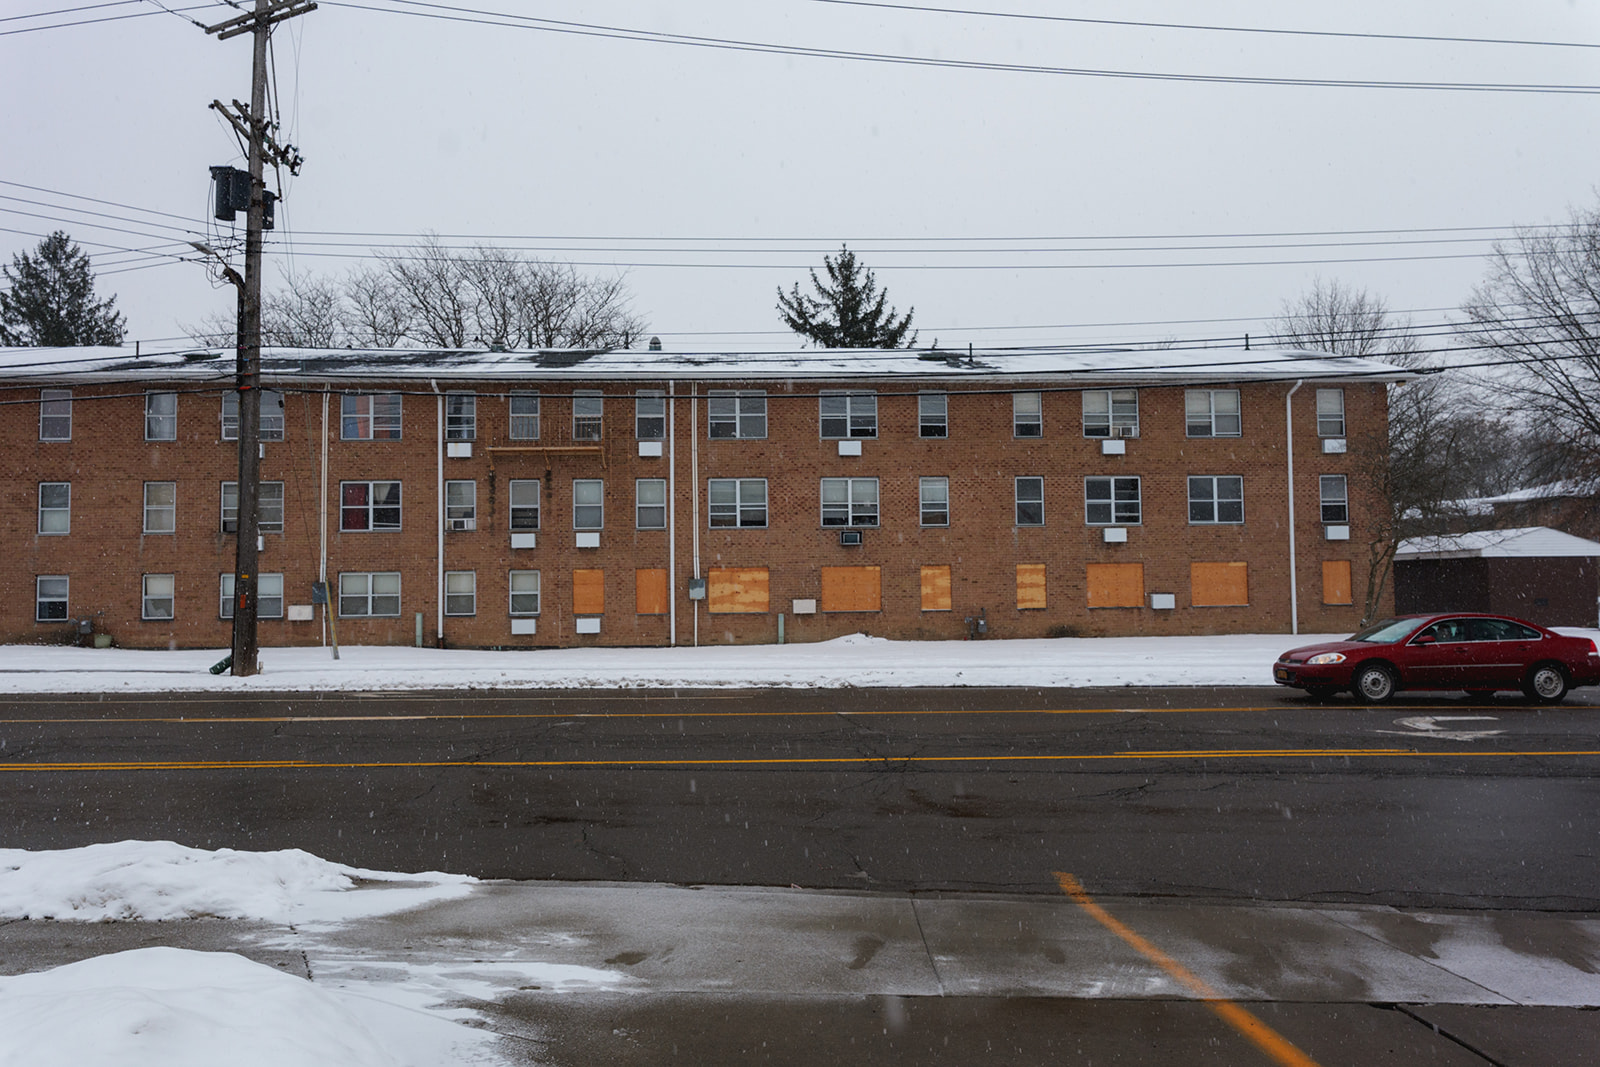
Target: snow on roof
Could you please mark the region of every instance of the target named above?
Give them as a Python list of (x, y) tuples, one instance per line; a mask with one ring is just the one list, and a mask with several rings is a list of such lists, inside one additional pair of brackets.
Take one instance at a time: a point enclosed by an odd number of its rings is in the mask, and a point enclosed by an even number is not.
[[(1030, 377), (1088, 382), (1110, 379), (1123, 383), (1282, 381), (1295, 379), (1405, 381), (1414, 373), (1376, 360), (1291, 349), (1198, 348), (1138, 349), (1064, 347), (1060, 348), (941, 350), (800, 350), (788, 352), (617, 350), (600, 352), (580, 350), (311, 349), (263, 348), (263, 374), (268, 380), (395, 379), (475, 380), (636, 379), (649, 381), (871, 378), (982, 379)], [(170, 348), (155, 352), (124, 347), (0, 348), (0, 383), (49, 381), (64, 378), (116, 381), (231, 380), (234, 364), (232, 348)]]
[(1394, 559), (1497, 558), (1594, 557), (1600, 557), (1600, 543), (1578, 537), (1545, 527), (1517, 528), (1480, 531), (1445, 536), (1412, 538), (1401, 541)]

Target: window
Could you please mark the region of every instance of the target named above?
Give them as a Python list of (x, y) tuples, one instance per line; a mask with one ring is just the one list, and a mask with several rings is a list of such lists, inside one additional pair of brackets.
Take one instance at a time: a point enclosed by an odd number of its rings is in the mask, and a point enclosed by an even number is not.
[(399, 440), (402, 435), (402, 403), (400, 393), (383, 394), (346, 394), (341, 397), (341, 439), (346, 440)]
[(1044, 526), (1043, 477), (1033, 476), (1015, 477), (1014, 484), (1015, 512), (1015, 525), (1020, 526)]
[(638, 568), (635, 573), (635, 612), (640, 615), (664, 615), (670, 612), (670, 590), (668, 580), (668, 571), (664, 568)]
[(1185, 397), (1187, 437), (1236, 437), (1241, 435), (1240, 396), (1238, 390), (1186, 390)]
[(920, 521), (922, 526), (949, 526), (949, 490), (947, 477), (921, 477), (919, 481), (919, 497)]
[[(280, 441), (284, 439), (284, 405), (282, 393), (273, 391), (262, 391), (260, 401), (258, 439), (262, 441)], [(239, 394), (235, 392), (226, 392), (221, 397), (221, 436), (223, 440), (237, 440), (239, 435)]]
[(573, 615), (599, 615), (604, 613), (605, 590), (604, 585), (604, 571), (600, 569), (576, 569), (572, 572), (573, 594)]
[(708, 514), (710, 527), (737, 527), (758, 528), (767, 526), (767, 480), (758, 478), (746, 479), (709, 479), (708, 484)]
[(707, 397), (708, 423), (708, 434), (711, 439), (759, 439), (767, 436), (767, 396), (761, 392), (713, 392)]
[(509, 572), (509, 613), (513, 617), (534, 616), (540, 614), (540, 572), (536, 570), (514, 570)]
[(1136, 525), (1141, 523), (1140, 478), (1136, 477), (1090, 477), (1085, 479), (1086, 521), (1088, 525)]
[(1352, 586), (1352, 564), (1348, 559), (1322, 562), (1322, 602), (1326, 605), (1353, 605)]
[(820, 611), (825, 612), (876, 612), (881, 610), (881, 570), (879, 566), (821, 567), (820, 598)]
[(1090, 438), (1137, 437), (1139, 431), (1138, 390), (1086, 390), (1082, 395), (1083, 423), (1083, 435)]
[(40, 408), (40, 441), (71, 441), (72, 423), (72, 394), (70, 389), (42, 389)]
[(877, 438), (877, 396), (872, 393), (852, 393), (848, 394), (824, 394), (819, 397), (820, 427), (820, 436), (825, 439), (862, 438)]
[(1316, 389), (1317, 434), (1321, 437), (1345, 437), (1345, 427), (1344, 392), (1342, 388)]
[(1043, 610), (1047, 607), (1046, 584), (1046, 570), (1044, 564), (1017, 564), (1015, 570), (1015, 583), (1016, 605), (1018, 610)]
[(175, 508), (176, 482), (144, 482), (144, 515), (143, 532), (147, 534), (169, 534), (175, 532)]
[(596, 391), (574, 391), (572, 403), (572, 440), (577, 441), (598, 441), (602, 438), (603, 416), (603, 394)]
[(1144, 601), (1143, 565), (1138, 563), (1123, 564), (1086, 564), (1087, 608), (1143, 607)]
[(1194, 524), (1238, 524), (1244, 521), (1241, 476), (1189, 476), (1188, 484), (1189, 523)]
[(1349, 518), (1346, 475), (1321, 475), (1319, 481), (1321, 520), (1324, 524), (1348, 524)]
[(461, 392), (450, 392), (445, 395), (445, 436), (447, 441), (473, 441), (476, 437), (476, 394)]
[(765, 567), (743, 568), (710, 568), (707, 573), (707, 611), (712, 614), (753, 613), (766, 613), (769, 609), (769, 570)]
[(472, 480), (447, 480), (445, 484), (445, 496), (446, 528), (450, 530), (471, 530), (476, 528), (476, 483)]
[(345, 572), (339, 576), (339, 616), (344, 617), (398, 617), (400, 613), (401, 576), (399, 572)]
[(656, 530), (666, 529), (666, 481), (662, 479), (636, 479), (636, 525), (637, 529)]
[(174, 618), (174, 576), (170, 574), (147, 574), (142, 576), (142, 620), (170, 620)]
[(510, 529), (517, 531), (537, 531), (540, 526), (540, 505), (542, 482), (536, 478), (525, 480), (510, 480), (509, 485), (509, 509)]
[(401, 529), (401, 483), (397, 481), (374, 481), (370, 482), (341, 482), (341, 531), (353, 532), (374, 531), (397, 531)]
[(476, 614), (476, 592), (475, 571), (450, 571), (445, 573), (445, 615), (450, 616), (471, 616)]
[(923, 438), (944, 438), (948, 436), (948, 396), (943, 393), (923, 393), (918, 396), (919, 420), (919, 436)]
[(603, 480), (573, 480), (573, 530), (603, 530), (604, 512), (604, 493)]
[(666, 402), (664, 394), (659, 391), (641, 390), (636, 393), (635, 410), (636, 438), (640, 440), (661, 440), (665, 438), (666, 418)]
[(538, 393), (511, 393), (509, 400), (509, 437), (513, 440), (537, 440), (540, 435), (540, 398)]
[(151, 392), (145, 394), (145, 439), (151, 441), (176, 440), (176, 416), (177, 394), (173, 392)]
[(69, 577), (60, 575), (48, 575), (36, 577), (36, 622), (60, 622), (68, 619), (68, 603)]
[(821, 478), (822, 522), (823, 527), (848, 526), (875, 527), (879, 525), (878, 490), (878, 479), (874, 478)]
[(1015, 438), (1037, 438), (1042, 436), (1042, 394), (1035, 392), (1013, 393), (1013, 433)]
[(63, 535), (70, 532), (70, 512), (71, 484), (66, 482), (48, 482), (39, 484), (38, 523), (38, 534)]
[[(257, 618), (275, 619), (283, 617), (283, 574), (264, 574), (257, 575)], [(235, 600), (235, 575), (230, 573), (220, 575), (220, 595), (219, 614), (222, 619), (233, 619)]]
[[(259, 482), (257, 515), (258, 519), (258, 533), (284, 533), (284, 482)], [(238, 518), (238, 495), (236, 482), (222, 482), (221, 487), (221, 531), (227, 533), (237, 532)]]
[(948, 611), (952, 610), (951, 591), (951, 569), (949, 565), (935, 565), (920, 567), (920, 591), (922, 611)]
[(1192, 562), (1190, 566), (1191, 574), (1191, 605), (1196, 607), (1213, 606), (1247, 606), (1249, 602), (1247, 566), (1246, 562)]

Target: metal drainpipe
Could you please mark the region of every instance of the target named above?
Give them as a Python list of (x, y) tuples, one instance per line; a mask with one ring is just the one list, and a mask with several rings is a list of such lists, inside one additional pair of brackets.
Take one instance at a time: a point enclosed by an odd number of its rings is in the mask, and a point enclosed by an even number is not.
[[(697, 383), (691, 383), (691, 481), (693, 530), (692, 537), (692, 553), (693, 577), (697, 579), (701, 577), (700, 545), (698, 497), (699, 476), (698, 459), (698, 396)], [(692, 603), (693, 609), (693, 647), (698, 647), (699, 601), (695, 599)]]
[(1291, 633), (1298, 636), (1297, 557), (1293, 430), (1292, 407), (1292, 398), (1303, 384), (1303, 379), (1296, 382), (1286, 395), (1285, 405), (1286, 421), (1286, 441), (1288, 492), (1289, 559), (1289, 578), (1291, 609)]
[(676, 647), (677, 610), (676, 588), (676, 503), (677, 493), (675, 459), (676, 432), (675, 381), (669, 381), (667, 420), (667, 430), (669, 470), (668, 510), (669, 632), (669, 647)]
[(429, 378), (430, 384), (436, 396), (436, 556), (436, 643), (442, 643), (444, 636), (444, 623), (445, 541), (444, 530), (445, 524), (444, 447), (445, 429), (444, 400), (435, 379)]
[(322, 394), (321, 465), (321, 479), (319, 501), (319, 579), (327, 592), (328, 604), (324, 605), (322, 616), (322, 642), (325, 647), (328, 639), (328, 613), (336, 609), (333, 591), (328, 586), (327, 566), (328, 562), (329, 438), (329, 412), (330, 400), (329, 387), (325, 383)]

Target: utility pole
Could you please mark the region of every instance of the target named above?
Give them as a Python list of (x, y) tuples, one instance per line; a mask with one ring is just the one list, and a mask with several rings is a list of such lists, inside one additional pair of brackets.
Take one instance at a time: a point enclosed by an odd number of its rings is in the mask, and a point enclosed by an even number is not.
[(267, 198), (263, 168), (268, 153), (297, 174), (300, 160), (290, 147), (281, 147), (271, 140), (266, 105), (268, 39), (273, 24), (316, 9), (317, 4), (303, 0), (255, 0), (255, 10), (205, 29), (222, 41), (248, 32), (253, 35), (252, 90), (248, 109), (235, 101), (231, 110), (215, 101), (211, 106), (227, 117), (248, 143), (249, 196), (243, 284), (239, 286), (236, 375), (238, 396), (239, 473), (231, 673), (238, 678), (258, 673), (258, 605), (260, 417), (261, 261)]

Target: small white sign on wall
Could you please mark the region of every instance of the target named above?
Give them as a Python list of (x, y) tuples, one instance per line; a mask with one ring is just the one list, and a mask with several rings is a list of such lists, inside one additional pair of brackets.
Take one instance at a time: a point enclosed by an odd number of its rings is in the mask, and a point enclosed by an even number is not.
[(792, 602), (792, 613), (796, 615), (811, 615), (816, 613), (817, 607), (817, 603), (815, 599), (794, 599)]

